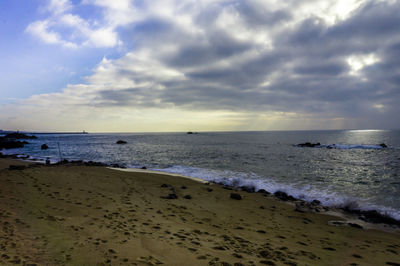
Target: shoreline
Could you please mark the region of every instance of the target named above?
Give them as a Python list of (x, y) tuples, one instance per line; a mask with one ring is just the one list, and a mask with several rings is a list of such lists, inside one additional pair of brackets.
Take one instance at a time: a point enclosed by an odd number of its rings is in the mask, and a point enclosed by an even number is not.
[[(350, 209), (347, 206), (343, 207), (335, 207), (318, 204), (314, 205), (311, 203), (319, 200), (308, 201), (294, 197), (286, 192), (278, 191), (274, 193), (261, 189), (258, 191), (254, 190), (254, 187), (244, 186), (236, 187), (238, 186), (227, 185), (220, 182), (209, 181), (199, 178), (174, 173), (148, 169), (146, 168), (130, 168), (117, 164), (108, 164), (94, 161), (74, 160), (69, 160), (65, 159), (62, 161), (54, 162), (50, 164), (51, 166), (71, 164), (74, 165), (96, 166), (105, 167), (114, 170), (126, 172), (155, 174), (166, 175), (190, 179), (202, 183), (214, 183), (230, 189), (252, 193), (261, 193), (274, 195), (281, 200), (296, 206), (296, 202), (301, 204), (297, 207), (299, 211), (306, 210), (313, 210), (317, 212), (329, 213), (334, 216), (347, 220), (351, 224), (355, 226), (359, 225), (368, 229), (374, 229), (389, 232), (393, 232), (400, 231), (400, 221), (389, 215), (381, 213), (379, 210), (373, 209), (363, 210), (358, 208)], [(28, 159), (29, 155), (20, 154), (4, 155), (0, 152), (0, 158), (10, 158), (27, 162), (45, 164), (45, 161), (36, 158), (32, 159)]]
[(3, 229), (0, 240), (4, 249), (0, 251), (0, 259), (9, 264), (16, 263), (95, 265), (153, 265), (161, 263), (168, 265), (319, 265), (323, 264), (346, 265), (351, 263), (379, 265), (387, 263), (400, 264), (399, 232), (386, 232), (343, 224), (331, 223), (343, 220), (328, 213), (320, 213), (280, 200), (272, 194), (252, 193), (211, 183), (201, 183), (190, 179), (157, 173), (118, 171), (104, 167), (67, 164), (46, 166), (2, 158), (0, 162), (0, 213)]

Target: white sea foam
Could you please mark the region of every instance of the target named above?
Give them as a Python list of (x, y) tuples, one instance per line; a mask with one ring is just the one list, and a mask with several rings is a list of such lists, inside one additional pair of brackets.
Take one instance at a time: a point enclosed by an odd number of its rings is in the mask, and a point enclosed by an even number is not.
[[(354, 149), (372, 149), (379, 150), (384, 149), (382, 146), (378, 145), (369, 145), (351, 144), (321, 144), (320, 147), (331, 149), (339, 149), (343, 150)], [(390, 148), (389, 146), (388, 148)]]
[(395, 219), (400, 220), (400, 210), (371, 203), (368, 199), (364, 199), (342, 195), (334, 191), (332, 187), (328, 187), (324, 189), (318, 188), (311, 185), (286, 184), (278, 182), (271, 178), (262, 177), (253, 173), (245, 173), (222, 170), (215, 170), (192, 167), (174, 166), (163, 169), (152, 169), (158, 171), (177, 174), (197, 178), (230, 186), (239, 187), (244, 186), (253, 188), (257, 191), (263, 189), (271, 193), (274, 193), (280, 191), (299, 199), (310, 202), (316, 199), (320, 201), (322, 205), (330, 207), (341, 208), (347, 207), (347, 208), (355, 210), (362, 210), (366, 211), (371, 210), (375, 210), (384, 215), (387, 215)]

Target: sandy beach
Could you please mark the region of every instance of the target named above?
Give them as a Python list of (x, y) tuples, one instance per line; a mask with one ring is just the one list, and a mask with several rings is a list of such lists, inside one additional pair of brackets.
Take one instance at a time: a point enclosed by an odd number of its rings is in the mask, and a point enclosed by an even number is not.
[[(232, 190), (215, 184), (206, 184), (185, 178), (154, 173), (117, 171), (109, 168), (71, 165), (53, 166), (40, 166), (10, 159), (0, 159), (0, 264), (45, 265), (238, 265), (400, 265), (400, 234), (397, 230), (385, 231), (356, 226), (338, 226), (339, 217), (296, 208), (293, 203), (289, 204), (269, 195)], [(232, 193), (238, 193), (242, 199), (231, 198)]]

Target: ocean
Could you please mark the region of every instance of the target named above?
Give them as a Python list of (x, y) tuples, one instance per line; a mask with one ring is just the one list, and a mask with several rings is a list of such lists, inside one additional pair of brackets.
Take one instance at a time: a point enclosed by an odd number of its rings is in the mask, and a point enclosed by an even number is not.
[[(20, 154), (29, 155), (31, 159), (45, 160), (48, 156), (54, 163), (60, 159), (92, 161), (121, 165), (131, 168), (140, 168), (144, 166), (148, 169), (185, 175), (235, 186), (253, 186), (257, 189), (264, 189), (272, 193), (282, 191), (295, 197), (308, 201), (316, 199), (326, 206), (339, 207), (347, 206), (354, 209), (367, 210), (376, 210), (400, 221), (400, 131), (388, 130), (341, 130), (339, 131), (281, 131), (259, 132), (202, 132), (198, 134), (174, 133), (69, 134), (37, 134), (38, 139), (28, 141), (24, 148), (2, 151), (3, 154)], [(295, 145), (303, 142), (322, 143), (316, 147), (299, 147)], [(119, 140), (125, 140), (127, 144), (119, 145), (115, 143)], [(49, 146), (49, 150), (41, 150), (42, 143)], [(379, 145), (385, 142), (387, 149)]]

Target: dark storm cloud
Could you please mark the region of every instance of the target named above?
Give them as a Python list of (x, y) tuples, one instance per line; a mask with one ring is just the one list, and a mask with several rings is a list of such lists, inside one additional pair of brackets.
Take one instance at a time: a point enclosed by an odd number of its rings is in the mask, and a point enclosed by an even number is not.
[[(155, 106), (154, 99), (158, 99), (160, 104), (173, 105), (190, 109), (225, 109), (243, 111), (274, 111), (312, 113), (325, 117), (369, 117), (389, 120), (396, 116), (399, 110), (400, 88), (400, 2), (369, 1), (353, 12), (349, 18), (332, 25), (325, 23), (323, 19), (312, 16), (306, 17), (290, 27), (285, 24), (294, 19), (296, 10), (285, 9), (277, 10), (268, 10), (268, 5), (261, 8), (251, 2), (237, 1), (228, 1), (198, 13), (192, 16), (193, 33), (173, 21), (152, 18), (136, 26), (136, 40), (140, 49), (144, 46), (154, 52), (152, 59), (157, 61), (166, 68), (175, 70), (183, 74), (184, 78), (163, 80), (156, 77), (120, 67), (119, 75), (138, 81), (149, 80), (163, 86), (164, 90), (157, 90), (152, 87), (128, 88), (124, 90), (107, 90), (100, 93), (100, 104), (135, 106)], [(231, 12), (233, 17), (240, 16), (242, 23), (238, 27), (222, 28), (217, 25), (218, 20), (223, 12)], [(272, 48), (267, 48), (265, 44), (256, 41), (264, 33), (269, 33)], [(354, 73), (348, 61), (352, 58), (365, 66)], [(366, 56), (373, 56), (379, 60), (370, 65), (362, 61)], [(175, 51), (168, 53), (160, 52), (165, 45), (174, 45)], [(400, 126), (399, 122), (393, 122), (393, 126)]]
[(259, 6), (252, 5), (251, 3), (244, 1), (240, 1), (236, 7), (237, 11), (243, 16), (245, 21), (251, 26), (255, 26), (268, 27), (275, 24), (291, 19), (292, 15), (286, 10), (279, 10), (275, 11), (267, 10), (264, 8), (259, 8)]

